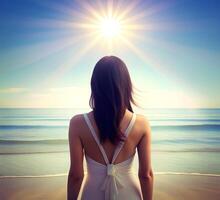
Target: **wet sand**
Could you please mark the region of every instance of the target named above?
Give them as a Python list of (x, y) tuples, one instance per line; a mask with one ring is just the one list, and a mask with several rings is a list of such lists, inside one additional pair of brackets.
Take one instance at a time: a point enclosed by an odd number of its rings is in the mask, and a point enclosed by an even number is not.
[[(154, 200), (208, 200), (218, 200), (220, 196), (220, 177), (199, 176), (185, 175), (155, 175), (154, 188)], [(67, 176), (60, 176), (62, 177), (36, 178), (0, 178), (0, 199), (3, 200), (51, 200), (49, 199), (58, 200), (66, 200), (66, 192)]]

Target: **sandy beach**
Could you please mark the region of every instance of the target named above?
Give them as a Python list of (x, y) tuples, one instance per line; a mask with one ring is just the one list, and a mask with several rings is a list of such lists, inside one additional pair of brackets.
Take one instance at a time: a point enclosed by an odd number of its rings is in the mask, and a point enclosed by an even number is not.
[[(208, 200), (218, 200), (220, 195), (220, 177), (197, 176), (187, 175), (155, 175), (154, 192), (154, 200)], [(3, 200), (38, 200), (45, 199), (62, 200), (66, 199), (66, 188), (67, 176), (63, 176), (59, 177), (39, 178), (0, 178), (0, 199)]]

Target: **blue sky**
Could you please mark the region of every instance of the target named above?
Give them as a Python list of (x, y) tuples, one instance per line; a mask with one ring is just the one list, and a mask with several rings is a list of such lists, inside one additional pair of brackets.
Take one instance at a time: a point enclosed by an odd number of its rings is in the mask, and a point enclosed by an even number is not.
[(66, 0), (62, 1), (54, 0), (12, 0), (8, 1), (2, 0), (0, 9), (0, 107), (87, 107), (90, 90), (89, 82), (94, 64), (103, 56), (113, 54), (122, 58), (127, 65), (134, 85), (137, 89), (136, 98), (142, 107), (220, 107), (220, 37), (220, 1), (216, 0), (208, 1), (181, 0), (177, 1), (133, 1), (123, 0), (117, 5), (117, 1), (113, 1), (112, 7), (119, 15), (129, 9), (122, 20), (127, 20), (127, 24), (137, 28), (130, 29), (130, 35), (123, 35), (124, 41), (119, 37), (114, 40), (110, 49), (106, 38), (95, 40), (96, 36), (90, 28), (83, 28), (79, 25), (92, 23), (88, 20), (95, 20), (90, 8), (101, 17), (111, 1), (80, 1)]

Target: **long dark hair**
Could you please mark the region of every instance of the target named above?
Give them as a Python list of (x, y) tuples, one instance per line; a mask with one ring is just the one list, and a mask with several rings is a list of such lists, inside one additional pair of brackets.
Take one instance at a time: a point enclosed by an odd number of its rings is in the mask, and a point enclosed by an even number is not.
[(115, 56), (105, 56), (98, 61), (95, 66), (92, 74), (91, 83), (91, 94), (89, 103), (91, 108), (93, 109), (94, 117), (97, 126), (99, 131), (99, 138), (101, 143), (109, 139), (112, 144), (116, 144), (120, 141), (123, 141), (125, 138), (119, 127), (121, 121), (125, 113), (126, 109), (133, 112), (131, 102), (136, 105), (132, 95), (133, 95), (133, 90), (131, 81), (129, 73), (127, 67), (123, 61), (119, 58)]

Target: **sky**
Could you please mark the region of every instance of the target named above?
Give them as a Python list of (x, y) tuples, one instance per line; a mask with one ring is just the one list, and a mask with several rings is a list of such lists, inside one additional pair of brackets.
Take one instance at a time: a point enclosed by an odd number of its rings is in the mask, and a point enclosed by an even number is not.
[[(220, 11), (220, 1), (216, 0), (207, 1), (203, 0), (174, 0), (160, 1), (156, 0), (134, 1), (123, 0), (119, 1), (103, 1), (43, 0), (1, 0), (0, 5), (0, 107), (37, 108), (59, 108), (70, 107), (83, 108), (89, 106), (90, 88), (90, 80), (95, 63), (102, 57), (106, 55), (114, 55), (120, 57), (127, 65), (134, 88), (134, 97), (140, 106), (146, 108), (220, 108)], [(121, 28), (118, 34), (110, 38), (103, 34), (103, 22), (107, 33), (111, 33), (112, 29), (106, 22), (106, 16), (119, 22)]]

